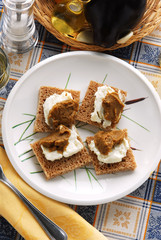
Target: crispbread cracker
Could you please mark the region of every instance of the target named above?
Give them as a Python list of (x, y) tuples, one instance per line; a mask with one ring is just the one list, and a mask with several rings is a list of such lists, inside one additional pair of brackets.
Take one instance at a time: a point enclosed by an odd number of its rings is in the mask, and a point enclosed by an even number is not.
[(60, 94), (64, 91), (70, 92), (72, 96), (75, 101), (79, 103), (80, 99), (80, 91), (71, 90), (65, 89), (60, 89), (55, 87), (41, 86), (39, 92), (39, 96), (37, 110), (36, 118), (34, 126), (34, 132), (52, 132), (52, 130), (45, 122), (44, 114), (43, 109), (43, 105), (46, 99), (47, 98), (55, 93)]
[[(105, 174), (117, 173), (118, 172), (134, 170), (136, 168), (136, 164), (133, 153), (131, 148), (127, 150), (127, 154), (126, 155), (121, 162), (115, 163), (99, 163), (101, 162), (97, 159), (97, 155), (94, 152), (89, 149), (89, 153), (90, 154), (92, 158), (92, 162), (94, 166), (96, 174), (98, 175)], [(87, 143), (88, 146), (90, 143), (94, 138), (95, 137), (87, 137), (86, 141)], [(124, 130), (126, 134), (126, 139), (127, 137), (127, 132), (128, 131)]]
[[(80, 121), (93, 125), (97, 127), (102, 128), (104, 129), (101, 123), (99, 123), (91, 121), (91, 114), (94, 110), (95, 93), (97, 92), (97, 88), (104, 85), (105, 84), (98, 83), (94, 81), (90, 81), (89, 85), (84, 98), (80, 107), (78, 113), (76, 117), (76, 120)], [(127, 94), (125, 91), (119, 89), (112, 87), (110, 88), (112, 88), (117, 92), (120, 90), (121, 94), (123, 94), (124, 98), (123, 100), (124, 102)], [(116, 124), (112, 124), (112, 125), (106, 128), (106, 129), (113, 128), (117, 125)]]
[(40, 143), (40, 141), (38, 141), (30, 145), (36, 157), (44, 172), (47, 179), (48, 180), (57, 176), (62, 175), (75, 169), (79, 168), (92, 162), (92, 160), (86, 148), (85, 147), (79, 152), (67, 158), (64, 157), (58, 160), (52, 161), (47, 160), (44, 155), (41, 148)]

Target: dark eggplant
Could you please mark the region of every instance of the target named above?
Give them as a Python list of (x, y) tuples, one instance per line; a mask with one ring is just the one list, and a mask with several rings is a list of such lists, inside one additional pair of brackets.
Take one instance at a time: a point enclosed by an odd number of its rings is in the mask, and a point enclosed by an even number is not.
[(136, 26), (143, 15), (146, 7), (146, 0), (92, 0), (86, 4), (85, 9), (85, 15), (87, 20), (91, 25), (93, 30), (94, 38), (94, 43), (101, 46), (110, 47), (114, 45), (118, 40), (126, 35)]

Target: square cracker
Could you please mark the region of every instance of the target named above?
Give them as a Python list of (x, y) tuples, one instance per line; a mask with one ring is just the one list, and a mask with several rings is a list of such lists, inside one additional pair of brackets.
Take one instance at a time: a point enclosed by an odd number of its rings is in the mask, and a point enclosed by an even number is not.
[[(94, 110), (95, 93), (97, 92), (97, 88), (101, 86), (104, 86), (104, 84), (98, 83), (94, 81), (90, 81), (89, 85), (84, 98), (80, 107), (78, 113), (76, 117), (76, 120), (84, 122), (89, 124), (104, 129), (101, 123), (96, 123), (98, 122), (91, 121), (91, 114)], [(110, 87), (113, 88), (117, 93), (120, 90), (122, 95), (123, 95), (123, 100), (124, 102), (127, 94), (124, 90), (118, 89), (114, 87)], [(115, 124), (113, 124), (113, 125), (106, 128), (106, 129), (113, 128), (117, 125)]]
[[(107, 174), (115, 173), (125, 171), (131, 171), (135, 169), (136, 168), (136, 164), (134, 156), (131, 148), (127, 150), (127, 154), (126, 155), (121, 162), (115, 163), (101, 163), (100, 165), (100, 161), (97, 159), (97, 155), (94, 152), (89, 149), (89, 153), (92, 158), (92, 162), (94, 166), (96, 174), (98, 175)], [(94, 139), (93, 135), (92, 137), (87, 137), (86, 141), (87, 143), (88, 146), (93, 139), (94, 141)], [(127, 132), (125, 133), (127, 134)], [(127, 137), (127, 135), (125, 136)]]
[(47, 98), (55, 93), (57, 94), (61, 94), (63, 91), (67, 91), (67, 92), (71, 93), (72, 96), (75, 101), (79, 103), (80, 99), (80, 91), (71, 90), (65, 89), (61, 89), (54, 87), (42, 86), (41, 88), (40, 86), (38, 102), (37, 111), (36, 117), (34, 125), (34, 132), (52, 132), (52, 129), (46, 124), (44, 116), (43, 105), (46, 99)]
[(47, 160), (44, 155), (41, 148), (40, 141), (36, 141), (35, 143), (31, 144), (31, 147), (36, 157), (44, 172), (47, 179), (48, 180), (57, 176), (62, 175), (73, 170), (81, 167), (87, 165), (92, 162), (92, 160), (86, 148), (84, 147), (82, 150), (75, 154), (67, 158), (64, 157), (58, 160), (52, 161)]

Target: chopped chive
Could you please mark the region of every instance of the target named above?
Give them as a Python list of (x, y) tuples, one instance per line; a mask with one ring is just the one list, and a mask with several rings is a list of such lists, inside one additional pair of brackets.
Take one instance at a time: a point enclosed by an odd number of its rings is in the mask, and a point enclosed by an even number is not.
[(23, 113), (23, 115), (32, 116), (32, 117), (36, 118), (36, 115), (31, 114)]
[(66, 180), (66, 178), (62, 175), (60, 175), (60, 177)]
[(31, 156), (26, 158), (20, 161), (23, 162), (36, 156), (34, 155)]
[(106, 79), (108, 74), (106, 74), (103, 81), (102, 82), (103, 85)]
[(84, 128), (81, 127), (81, 129), (86, 130), (94, 134), (97, 132)]
[[(133, 138), (128, 135), (129, 138), (135, 142), (136, 142)], [(116, 127), (116, 129), (120, 130), (120, 128)]]
[(65, 180), (65, 181), (71, 185), (71, 183), (62, 175), (59, 176)]
[(83, 124), (79, 126), (79, 125), (78, 123), (77, 128), (80, 128), (85, 126), (89, 124), (86, 123), (83, 123)]
[(19, 139), (19, 141), (20, 141), (28, 129), (31, 125), (35, 119), (32, 119), (28, 125), (23, 132)]
[[(28, 123), (27, 127), (25, 129), (22, 133), (19, 139), (16, 143), (13, 144), (16, 145), (22, 141), (27, 140), (31, 142), (33, 141), (33, 138), (29, 138), (32, 136), (36, 134), (36, 133), (31, 134), (26, 137), (24, 137), (24, 135), (30, 127), (31, 125), (34, 121), (36, 117), (35, 115), (26, 113), (24, 113), (22, 114), (27, 116), (34, 117), (30, 120), (25, 121), (13, 126), (12, 128), (15, 128), (24, 124)], [(20, 157), (29, 152), (28, 150), (27, 152), (20, 154), (19, 158)]]
[(136, 143), (137, 143), (135, 139), (128, 135), (128, 138)]
[(132, 108), (127, 108), (122, 111), (124, 112), (131, 109)]
[[(90, 167), (87, 168), (86, 166), (86, 168), (89, 170), (94, 170), (94, 168)], [(85, 169), (85, 167), (82, 167), (79, 169)]]
[(75, 190), (77, 190), (77, 183), (76, 174), (76, 170), (74, 170), (74, 174), (75, 184)]
[(20, 126), (29, 122), (31, 122), (31, 120), (30, 120), (23, 122), (13, 126), (12, 128), (16, 128), (16, 127)]
[[(28, 136), (20, 140), (13, 144), (16, 145), (21, 142), (25, 140), (28, 140), (29, 138), (30, 137), (38, 133), (35, 133), (31, 134)], [(34, 139), (29, 139), (32, 140)]]
[(66, 85), (65, 84), (65, 88), (66, 90), (71, 76), (71, 72), (68, 77)]
[(133, 122), (147, 131), (150, 132), (150, 130), (149, 130), (137, 122), (128, 117), (123, 114), (122, 115), (122, 116)]
[(30, 142), (31, 142), (35, 139), (26, 139)]
[(85, 166), (85, 169), (90, 182), (93, 189), (93, 187), (91, 177), (89, 173), (89, 169)]
[(12, 128), (15, 128), (22, 125), (35, 120), (36, 116), (31, 114), (25, 114), (25, 113), (22, 115), (26, 115), (34, 117), (33, 118), (33, 119), (22, 122), (13, 126)]
[(80, 121), (78, 121), (75, 126), (77, 127), (80, 123)]
[(20, 140), (24, 140), (32, 136), (38, 134), (35, 132), (22, 139)]
[(88, 169), (89, 172), (97, 183), (102, 187), (100, 188), (103, 188), (99, 181), (98, 180), (90, 170)]
[(32, 149), (29, 150), (19, 155), (18, 157), (20, 157), (32, 151)]
[(30, 174), (43, 173), (42, 169), (41, 171), (30, 172)]

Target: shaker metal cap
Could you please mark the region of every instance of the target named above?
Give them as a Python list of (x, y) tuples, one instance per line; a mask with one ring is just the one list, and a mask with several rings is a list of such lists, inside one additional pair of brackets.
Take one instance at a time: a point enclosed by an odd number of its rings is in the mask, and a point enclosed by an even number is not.
[(11, 10), (21, 11), (21, 9), (26, 10), (31, 7), (31, 5), (35, 4), (34, 3), (34, 0), (3, 0), (3, 4), (8, 8)]

